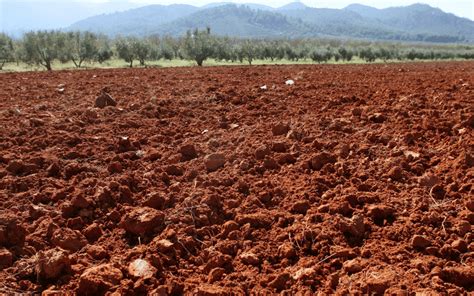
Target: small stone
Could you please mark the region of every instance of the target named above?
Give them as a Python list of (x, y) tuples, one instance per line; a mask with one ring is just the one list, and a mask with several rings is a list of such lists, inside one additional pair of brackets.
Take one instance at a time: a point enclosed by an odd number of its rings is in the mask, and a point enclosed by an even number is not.
[(255, 150), (255, 157), (257, 160), (261, 160), (265, 158), (266, 156), (270, 154), (270, 149), (265, 145), (263, 145), (259, 147)]
[(279, 123), (272, 127), (272, 132), (273, 136), (286, 135), (290, 129), (288, 125), (287, 124)]
[(317, 170), (317, 171), (321, 170), (324, 166), (325, 165), (329, 163), (336, 163), (337, 159), (336, 156), (333, 155), (326, 152), (322, 152), (311, 158), (310, 162), (312, 170)]
[(32, 118), (28, 121), (30, 122), (30, 126), (33, 127), (38, 127), (43, 126), (45, 125), (45, 121), (38, 118)]
[(90, 201), (81, 194), (80, 194), (73, 196), (71, 200), (71, 204), (74, 208), (78, 209), (82, 209), (86, 208), (90, 206)]
[(92, 267), (85, 270), (80, 277), (79, 282), (79, 286), (77, 291), (78, 295), (103, 295), (113, 287), (120, 284), (120, 282), (123, 277), (123, 275), (120, 269), (116, 268), (111, 264), (103, 264), (96, 266)]
[(281, 258), (291, 259), (295, 258), (297, 254), (295, 249), (291, 243), (284, 243), (278, 247), (278, 253)]
[(117, 147), (118, 145), (117, 151), (120, 153), (128, 152), (137, 150), (135, 146), (132, 143), (129, 137), (119, 137), (118, 140)]
[(451, 243), (451, 247), (456, 250), (462, 253), (466, 252), (468, 250), (468, 246), (466, 241), (463, 239), (458, 239)]
[(390, 287), (391, 283), (393, 280), (393, 273), (380, 273), (382, 274), (377, 274), (377, 276), (369, 277), (366, 282), (366, 293), (370, 295), (384, 295), (385, 290), (386, 290)]
[(359, 272), (363, 269), (363, 265), (360, 259), (357, 258), (343, 262), (343, 269), (349, 274), (353, 274)]
[(392, 217), (395, 213), (395, 209), (389, 206), (383, 205), (370, 205), (368, 209), (368, 213), (376, 223), (381, 223), (388, 218)]
[(166, 253), (170, 251), (174, 248), (174, 243), (166, 239), (161, 239), (157, 241), (154, 243), (158, 251), (162, 253)]
[(99, 239), (102, 235), (102, 230), (98, 224), (97, 223), (93, 223), (87, 227), (83, 232), (85, 236), (89, 242), (94, 242)]
[(222, 279), (222, 278), (225, 273), (225, 269), (223, 268), (218, 267), (211, 270), (208, 276), (208, 281), (209, 283), (213, 283)]
[(157, 229), (161, 228), (163, 226), (164, 218), (164, 214), (160, 211), (147, 207), (140, 207), (136, 208), (129, 209), (125, 215), (120, 222), (122, 229), (123, 227), (126, 231), (139, 236), (144, 236), (144, 235), (153, 233)]
[(186, 144), (181, 147), (179, 151), (181, 155), (181, 161), (188, 161), (198, 157), (195, 147), (191, 144)]
[(227, 237), (230, 232), (237, 230), (240, 228), (238, 223), (232, 220), (226, 222), (222, 225), (222, 229), (220, 235), (220, 236), (225, 237)]
[(461, 287), (468, 289), (472, 288), (474, 281), (474, 269), (466, 265), (463, 265), (455, 267), (449, 267), (443, 268), (442, 272), (441, 272), (440, 276), (443, 280), (454, 284)]
[(362, 109), (357, 107), (352, 110), (352, 114), (353, 116), (357, 116), (357, 117), (361, 115), (362, 115)]
[(382, 123), (386, 121), (387, 119), (387, 117), (381, 113), (374, 113), (368, 117), (369, 120), (375, 123)]
[(142, 259), (137, 259), (130, 263), (130, 264), (128, 268), (128, 272), (132, 277), (137, 278), (148, 279), (153, 277), (157, 271), (158, 270), (147, 261)]
[(242, 261), (244, 264), (258, 266), (260, 263), (260, 258), (255, 254), (251, 252), (247, 252), (243, 253), (239, 256)]
[(279, 153), (283, 153), (287, 151), (287, 146), (285, 142), (276, 142), (272, 144), (272, 151)]
[(35, 272), (39, 278), (44, 279), (54, 279), (58, 278), (69, 271), (71, 265), (69, 257), (67, 252), (58, 248), (45, 251), (38, 251), (36, 259)]
[(425, 236), (419, 235), (414, 235), (411, 241), (411, 245), (415, 248), (420, 249), (424, 249), (430, 246), (431, 246), (431, 242)]
[(182, 176), (184, 173), (184, 171), (182, 167), (175, 165), (170, 165), (166, 167), (165, 170), (168, 175), (175, 176)]
[(272, 217), (267, 214), (264, 212), (257, 212), (259, 213), (245, 214), (237, 214), (236, 219), (235, 217), (236, 222), (242, 226), (248, 223), (254, 228), (266, 228), (270, 227), (273, 221)]
[(92, 245), (87, 248), (87, 254), (91, 256), (93, 258), (97, 260), (100, 260), (108, 258), (109, 256), (108, 252), (101, 246), (97, 245)]
[(316, 275), (316, 271), (315, 269), (310, 267), (311, 268), (302, 268), (296, 271), (292, 276), (293, 279), (296, 280), (302, 280), (314, 278)]
[(61, 175), (61, 168), (59, 164), (57, 162), (53, 162), (46, 170), (48, 178), (49, 177), (57, 177)]
[(0, 215), (0, 245), (5, 247), (14, 246), (19, 247), (23, 246), (25, 241), (26, 231), (24, 227), (20, 223), (20, 219), (18, 219), (18, 215), (14, 213), (7, 211), (9, 210), (2, 209), (2, 215)]
[(263, 162), (263, 167), (268, 170), (276, 170), (280, 168), (280, 167), (276, 160), (272, 158), (266, 157)]
[(466, 207), (469, 211), (474, 212), (474, 199), (471, 199), (466, 202)]
[(143, 204), (145, 206), (159, 210), (161, 210), (165, 208), (166, 199), (161, 193), (157, 192), (153, 192), (147, 195)]
[(86, 238), (81, 232), (77, 230), (73, 230), (69, 228), (59, 228), (52, 234), (51, 242), (55, 245), (64, 249), (69, 250), (74, 252), (80, 250), (89, 243)]
[(280, 291), (286, 289), (289, 279), (290, 281), (290, 276), (289, 274), (285, 272), (278, 275), (277, 276), (275, 279), (268, 283), (268, 286), (277, 290), (278, 291)]
[(13, 175), (20, 175), (24, 172), (25, 168), (25, 163), (20, 160), (10, 160), (6, 168), (7, 171)]
[(145, 160), (155, 161), (162, 158), (161, 152), (156, 149), (152, 148), (147, 151), (145, 156)]
[(4, 248), (1, 248), (0, 251), (0, 270), (10, 267), (13, 263), (13, 254), (8, 250)]
[(225, 156), (222, 154), (218, 153), (214, 153), (214, 154), (207, 155), (204, 160), (204, 164), (205, 164), (207, 170), (210, 172), (216, 171), (218, 169), (224, 166), (225, 162)]
[(290, 210), (293, 213), (302, 214), (304, 215), (309, 210), (311, 205), (310, 204), (309, 202), (305, 200), (294, 202)]
[(218, 296), (227, 295), (229, 294), (227, 289), (216, 285), (205, 284), (201, 284), (189, 295), (200, 296)]
[(445, 189), (444, 188), (441, 184), (437, 184), (431, 188), (430, 193), (435, 199), (442, 199), (445, 197), (446, 193)]
[(346, 219), (341, 221), (338, 226), (340, 230), (344, 233), (350, 234), (352, 236), (358, 238), (363, 238), (365, 234), (365, 226), (364, 222), (363, 217), (358, 215), (355, 215), (349, 220)]
[(117, 104), (116, 100), (109, 94), (107, 92), (103, 91), (102, 92), (96, 99), (95, 102), (95, 107), (100, 108), (104, 108), (107, 106), (116, 106)]
[(440, 179), (436, 176), (432, 174), (429, 173), (425, 173), (424, 175), (418, 178), (418, 183), (422, 186), (429, 188), (430, 188), (436, 185), (440, 182)]
[(109, 163), (108, 168), (109, 173), (113, 174), (117, 173), (121, 173), (123, 170), (122, 164), (120, 162), (116, 161)]
[(403, 179), (403, 171), (401, 167), (397, 166), (396, 166), (391, 169), (390, 170), (387, 174), (387, 176), (391, 179), (395, 181), (399, 181)]
[[(457, 223), (456, 228), (457, 233), (461, 236), (463, 236), (467, 233), (471, 231), (471, 225), (470, 221), (461, 221)], [(472, 214), (471, 215), (472, 217)]]

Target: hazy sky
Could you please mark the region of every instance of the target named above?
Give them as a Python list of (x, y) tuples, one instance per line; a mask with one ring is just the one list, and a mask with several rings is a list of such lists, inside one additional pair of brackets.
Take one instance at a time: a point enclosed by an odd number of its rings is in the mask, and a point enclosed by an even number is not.
[[(392, 6), (403, 6), (412, 4), (418, 2), (425, 3), (451, 13), (474, 20), (474, 0), (424, 0), (419, 1), (415, 0), (318, 0), (316, 1), (306, 0), (300, 2), (302, 2), (309, 6), (321, 8), (323, 7), (332, 8), (342, 8), (353, 3), (358, 3), (368, 5), (379, 8), (384, 8)], [(244, 3), (249, 2), (254, 3), (258, 3), (276, 7), (292, 2), (292, 0), (274, 0), (270, 1), (256, 0), (214, 0), (216, 1), (210, 0), (72, 0), (76, 2), (133, 2), (142, 4), (149, 4), (153, 3), (160, 4), (171, 4), (173, 3), (188, 4), (199, 6), (213, 2), (227, 2)], [(31, 1), (38, 2), (53, 2), (59, 0), (14, 0), (12, 1), (23, 2)], [(13, 0), (0, 0), (0, 2), (11, 1)]]

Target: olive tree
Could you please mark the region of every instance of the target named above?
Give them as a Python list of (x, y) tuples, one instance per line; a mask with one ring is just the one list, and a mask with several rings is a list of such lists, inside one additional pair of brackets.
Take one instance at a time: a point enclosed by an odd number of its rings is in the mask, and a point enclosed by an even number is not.
[(52, 62), (56, 59), (64, 60), (66, 46), (66, 39), (64, 33), (57, 31), (38, 31), (36, 32), (30, 32), (25, 34), (23, 40), (23, 61), (29, 64), (36, 64), (44, 66), (48, 71), (52, 71)]
[(133, 62), (136, 58), (136, 54), (133, 47), (134, 39), (136, 38), (132, 38), (130, 37), (128, 38), (121, 38), (117, 39), (115, 46), (119, 58), (122, 59), (129, 64), (129, 67), (132, 68), (133, 66)]
[(198, 66), (202, 66), (203, 62), (214, 55), (214, 49), (215, 39), (211, 35), (210, 28), (205, 29), (201, 31), (196, 28), (193, 32), (189, 31), (187, 33), (184, 42), (184, 48), (185, 52), (188, 57), (196, 62)]
[(258, 49), (255, 43), (250, 40), (245, 40), (241, 46), (240, 48), (241, 52), (241, 56), (244, 57), (242, 58), (248, 61), (249, 65), (251, 65), (254, 59), (258, 57)]
[(94, 33), (86, 32), (81, 32), (71, 32), (67, 33), (67, 55), (68, 59), (72, 61), (77, 68), (81, 68), (83, 61), (91, 61), (97, 58), (99, 52), (98, 43), (98, 37)]
[(145, 66), (145, 64), (146, 60), (150, 57), (151, 51), (151, 44), (147, 41), (149, 40), (141, 39), (134, 39), (132, 43), (132, 49), (135, 55), (139, 61), (141, 66)]
[(0, 70), (2, 70), (5, 63), (13, 60), (14, 58), (14, 51), (13, 40), (8, 36), (6, 34), (0, 33)]

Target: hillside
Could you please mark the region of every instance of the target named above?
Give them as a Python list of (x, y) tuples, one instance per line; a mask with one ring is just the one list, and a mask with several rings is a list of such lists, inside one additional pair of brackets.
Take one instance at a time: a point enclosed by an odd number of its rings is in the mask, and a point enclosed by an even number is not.
[(156, 32), (159, 26), (190, 15), (200, 9), (190, 5), (182, 5), (178, 4), (169, 6), (157, 5), (151, 5), (123, 12), (119, 12), (111, 14), (94, 16), (78, 22), (69, 27), (69, 29), (76, 30), (84, 30), (105, 33), (111, 36), (122, 35), (147, 35)]
[(398, 7), (379, 9), (357, 4), (350, 5), (343, 9), (325, 9), (308, 7), (301, 3), (291, 3), (279, 8), (274, 8), (257, 4), (235, 5), (224, 2), (210, 4), (203, 7), (198, 7), (187, 5), (153, 5), (112, 14), (106, 14), (88, 18), (75, 23), (66, 29), (73, 30), (89, 30), (114, 36), (118, 34), (142, 36), (152, 34), (180, 36), (188, 30), (193, 28), (210, 26), (215, 34), (242, 37), (287, 37), (292, 38), (326, 36), (330, 37), (359, 38), (383, 40), (446, 42), (474, 42), (474, 22), (465, 18), (461, 18), (425, 4), (416, 4), (404, 7)]
[(200, 28), (208, 26), (211, 27), (214, 34), (221, 35), (247, 37), (272, 37), (291, 36), (295, 35), (302, 36), (314, 36), (314, 32), (311, 32), (312, 27), (295, 19), (290, 18), (278, 13), (261, 10), (255, 10), (245, 6), (240, 6), (229, 4), (199, 11), (187, 17), (184, 17), (158, 28), (154, 33), (161, 35), (172, 35), (177, 36), (182, 35), (191, 28)]
[(72, 1), (45, 0), (45, 2), (0, 0), (0, 32), (5, 32), (15, 36), (19, 36), (24, 32), (31, 30), (46, 29), (57, 29), (69, 26), (73, 23), (98, 14), (108, 14), (121, 11), (125, 11), (141, 6), (137, 3), (123, 1), (88, 3)]

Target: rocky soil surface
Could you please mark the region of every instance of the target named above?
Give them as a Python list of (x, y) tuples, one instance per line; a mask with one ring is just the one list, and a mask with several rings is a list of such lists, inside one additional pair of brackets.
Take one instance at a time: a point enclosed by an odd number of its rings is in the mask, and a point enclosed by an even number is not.
[(0, 74), (0, 294), (73, 292), (82, 295), (226, 295), (263, 294), (308, 295), (347, 294), (434, 295), (441, 293), (460, 295), (474, 292), (474, 186), (474, 62), (375, 65), (277, 66), (96, 70)]

